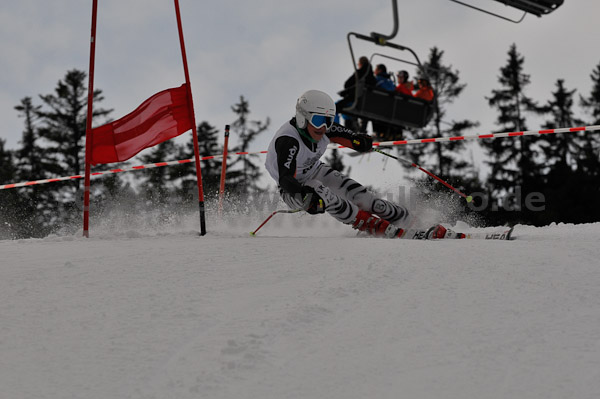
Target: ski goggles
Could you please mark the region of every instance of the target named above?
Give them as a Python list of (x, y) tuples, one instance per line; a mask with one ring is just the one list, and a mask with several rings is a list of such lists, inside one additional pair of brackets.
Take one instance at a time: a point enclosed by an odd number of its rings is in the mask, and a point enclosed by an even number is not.
[(310, 124), (317, 129), (319, 129), (324, 126), (328, 129), (332, 126), (334, 118), (333, 116), (329, 116), (317, 114), (312, 114), (309, 120)]

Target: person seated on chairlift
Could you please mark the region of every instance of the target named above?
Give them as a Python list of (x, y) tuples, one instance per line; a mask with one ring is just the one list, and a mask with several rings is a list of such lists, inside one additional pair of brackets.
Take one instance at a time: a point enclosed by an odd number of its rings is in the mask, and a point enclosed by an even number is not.
[(403, 94), (408, 96), (412, 96), (412, 92), (414, 88), (413, 83), (409, 81), (409, 74), (406, 70), (398, 71), (396, 75), (398, 84), (395, 89), (396, 93)]
[(371, 65), (368, 58), (366, 56), (362, 56), (358, 59), (357, 66), (357, 70), (348, 77), (344, 84), (344, 89), (338, 93), (342, 98), (335, 103), (336, 107), (335, 122), (340, 123), (341, 119), (344, 119), (346, 126), (356, 131), (366, 131), (366, 126), (361, 126), (358, 119), (351, 116), (346, 115), (342, 112), (344, 108), (352, 106), (355, 100), (355, 92), (357, 84), (363, 84), (369, 86), (375, 86), (376, 82)]
[(376, 87), (383, 89), (387, 91), (394, 91), (395, 87), (394, 82), (391, 80), (386, 67), (384, 64), (378, 64), (376, 67), (374, 72), (376, 81)]
[(417, 88), (418, 86), (418, 90), (414, 93), (414, 97), (423, 99), (427, 101), (433, 101), (434, 95), (433, 89), (432, 88), (428, 80), (424, 78), (420, 78), (416, 81), (418, 82)]
[(376, 83), (372, 68), (368, 58), (365, 56), (361, 56), (358, 61), (356, 73), (352, 73), (346, 81), (345, 81), (343, 90), (339, 92), (342, 99), (336, 102), (336, 123), (339, 123), (339, 116), (342, 112), (343, 108), (351, 106), (354, 102), (355, 89), (357, 84), (357, 74), (358, 76), (358, 81), (370, 86), (375, 86)]
[(356, 73), (352, 73), (349, 77), (344, 84), (344, 90), (340, 94), (344, 99), (351, 103), (355, 99), (353, 99), (356, 83), (357, 85), (356, 75), (358, 74), (359, 81), (364, 81), (366, 85), (375, 85), (376, 83), (371, 65), (367, 57), (362, 55), (357, 62), (357, 69)]

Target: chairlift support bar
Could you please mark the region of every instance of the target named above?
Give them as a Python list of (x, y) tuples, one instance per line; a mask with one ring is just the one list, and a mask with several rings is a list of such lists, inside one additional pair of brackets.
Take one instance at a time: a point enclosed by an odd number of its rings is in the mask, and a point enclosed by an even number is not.
[(397, 4), (397, 0), (392, 0), (393, 15), (394, 23), (394, 27), (392, 33), (389, 35), (384, 35), (379, 33), (373, 32), (371, 33), (371, 37), (376, 40), (385, 42), (386, 41), (394, 38), (396, 35), (398, 31), (399, 26), (398, 11)]
[(422, 65), (417, 62), (414, 62), (395, 57), (386, 54), (378, 53), (373, 53), (371, 57), (371, 61), (373, 60), (375, 56), (378, 56), (384, 58), (411, 65), (418, 68), (423, 74), (424, 76), (425, 77), (429, 79), (429, 75), (428, 71), (439, 71), (438, 69), (429, 67), (425, 65)]
[(413, 50), (408, 47), (387, 41), (387, 39), (383, 40), (381, 36), (372, 37), (374, 36), (368, 36), (353, 32), (347, 34), (347, 39), (352, 57), (354, 65), (356, 71), (356, 66), (354, 54), (351, 43), (351, 36), (355, 36), (356, 38), (372, 42), (380, 46), (389, 47), (403, 51), (407, 51), (411, 52), (417, 61), (417, 62), (420, 67), (421, 63), (417, 55)]
[[(351, 36), (364, 40), (369, 41), (381, 46), (389, 47), (403, 51), (409, 51), (414, 57), (417, 61), (415, 65), (422, 69), (422, 65), (418, 56), (413, 50), (408, 47), (393, 43), (386, 40), (380, 40), (381, 36), (374, 37), (372, 36), (368, 36), (354, 32), (350, 32), (347, 36), (347, 39), (355, 72), (358, 82), (358, 70), (356, 66), (356, 60), (352, 46), (351, 40)], [(411, 62), (405, 61), (401, 61), (404, 62), (409, 63)]]
[(371, 57), (371, 61), (376, 56), (377, 56), (404, 63), (417, 67), (422, 67), (418, 63), (401, 59), (396, 57), (390, 56), (386, 54), (378, 53), (373, 53)]

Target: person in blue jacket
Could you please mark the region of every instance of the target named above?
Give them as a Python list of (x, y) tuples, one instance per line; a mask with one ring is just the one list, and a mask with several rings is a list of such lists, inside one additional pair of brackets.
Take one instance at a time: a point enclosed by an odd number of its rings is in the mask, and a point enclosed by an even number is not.
[(378, 64), (376, 67), (374, 72), (376, 81), (376, 87), (383, 89), (387, 91), (395, 91), (396, 86), (395, 86), (394, 82), (390, 79), (390, 75), (388, 74), (386, 66), (383, 64)]

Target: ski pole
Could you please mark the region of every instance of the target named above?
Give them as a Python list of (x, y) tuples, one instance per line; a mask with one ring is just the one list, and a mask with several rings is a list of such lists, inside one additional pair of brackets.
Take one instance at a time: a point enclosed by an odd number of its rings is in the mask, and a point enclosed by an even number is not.
[(415, 163), (410, 161), (393, 155), (382, 151), (374, 147), (373, 151), (377, 152), (384, 155), (392, 158), (410, 165), (420, 170), (441, 183), (461, 196), (469, 203), (473, 200), (472, 196), (468, 196), (437, 176), (425, 169)]
[(301, 209), (287, 210), (289, 209), (277, 210), (275, 211), (268, 216), (257, 229), (250, 233), (251, 236), (255, 236), (259, 229), (263, 227), (275, 214), (280, 213), (296, 213), (301, 211), (305, 209), (299, 208)]

